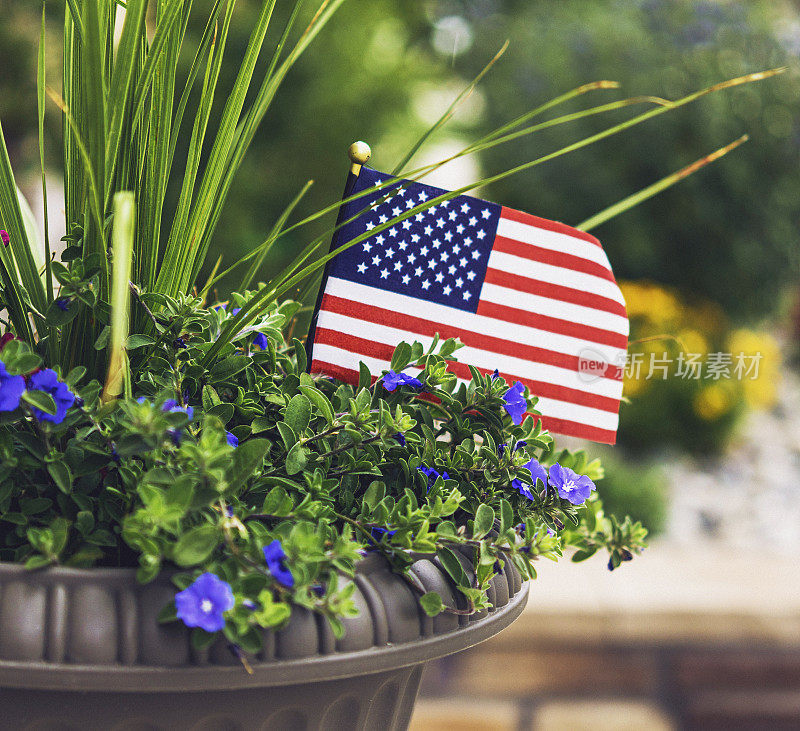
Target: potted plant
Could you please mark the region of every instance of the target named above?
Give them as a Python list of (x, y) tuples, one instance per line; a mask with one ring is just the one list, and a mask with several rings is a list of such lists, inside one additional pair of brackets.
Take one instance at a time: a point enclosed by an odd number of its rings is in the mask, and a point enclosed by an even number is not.
[[(455, 340), (397, 344), (389, 370), (363, 374), (357, 387), (308, 373), (303, 341), (291, 336), (301, 305), (284, 298), (325, 262), (306, 263), (329, 239), (330, 231), (315, 239), (273, 280), (251, 288), (258, 266), (278, 237), (339, 207), (337, 203), (289, 227), (294, 200), (264, 243), (230, 269), (251, 262), (238, 290), (222, 303), (209, 298), (219, 273), (203, 284), (197, 279), (234, 175), (283, 78), (342, 2), (324, 2), (293, 46), (289, 41), (300, 6), (290, 15), (260, 87), (252, 79), (276, 3), (263, 2), (213, 142), (205, 140), (234, 3), (213, 3), (188, 79), (176, 80), (175, 59), (181, 50), (189, 8), (179, 1), (156, 3), (155, 28), (147, 35), (147, 0), (128, 0), (124, 13), (110, 0), (65, 3), (63, 92), (48, 92), (63, 114), (66, 245), (56, 256), (46, 230), (42, 243), (18, 194), (4, 142), (0, 148), (0, 283), (2, 294), (0, 369), (0, 680), (4, 723), (13, 728), (404, 728), (427, 660), (469, 647), (502, 629), (522, 611), (537, 558), (557, 559), (570, 546), (577, 561), (605, 546), (612, 569), (643, 548), (644, 528), (605, 515), (593, 487), (603, 468), (580, 452), (558, 451), (536, 418), (536, 398), (520, 385), (474, 371), (471, 383), (459, 385), (447, 366), (459, 353)], [(195, 81), (200, 87), (178, 200), (172, 207), (165, 192)], [(513, 139), (536, 111), (467, 148), (464, 153)], [(665, 111), (660, 106), (578, 144), (588, 144)], [(48, 89), (40, 63), (39, 98), (41, 123)], [(602, 81), (565, 95), (550, 106), (609, 84)], [(592, 115), (632, 103), (627, 100), (587, 111)]]

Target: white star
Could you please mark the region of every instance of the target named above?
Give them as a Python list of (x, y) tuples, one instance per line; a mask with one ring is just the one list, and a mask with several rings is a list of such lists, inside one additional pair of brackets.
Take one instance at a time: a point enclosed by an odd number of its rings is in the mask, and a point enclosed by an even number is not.
[(427, 201), (429, 197), (425, 192), (426, 191), (422, 191), (419, 195), (419, 199), (422, 203), (423, 202)]
[(385, 240), (383, 236), (379, 234), (375, 239), (375, 240), (378, 245), (382, 245), (383, 244)]
[(419, 242), (420, 238), (421, 237), (417, 234), (413, 234), (412, 233), (411, 238), (412, 243), (416, 243)]
[(380, 261), (380, 257), (381, 256), (377, 255), (373, 257), (372, 261), (375, 266), (379, 265)]
[(451, 241), (453, 236), (451, 232), (450, 231), (446, 231), (444, 235), (445, 240), (448, 242), (450, 242)]
[(468, 203), (463, 203), (465, 204), (462, 204), (460, 209), (462, 213), (466, 214), (467, 213), (468, 213), (470, 209)]
[(447, 251), (443, 251), (440, 257), (442, 261), (447, 261), (449, 257), (449, 253)]
[(457, 217), (457, 213), (454, 211), (450, 211), (448, 216), (451, 221), (454, 221)]
[(456, 266), (451, 264), (448, 269), (448, 271), (450, 275), (454, 275), (456, 271)]
[(445, 224), (445, 220), (444, 219), (440, 217), (436, 222), (438, 228), (443, 228)]
[(423, 246), (420, 250), (420, 254), (423, 256), (425, 256), (428, 254), (429, 250), (427, 246)]
[(386, 223), (388, 220), (387, 216), (383, 215), (382, 214), (379, 218), (379, 223), (382, 224)]
[(464, 229), (464, 227), (463, 225), (459, 223), (459, 224), (456, 228), (457, 233), (459, 234), (463, 233)]
[(406, 201), (406, 208), (409, 209), (413, 208), (415, 205), (413, 199), (410, 199)]
[(410, 278), (408, 274), (404, 274), (406, 275), (403, 275), (402, 280), (403, 284), (408, 285), (410, 281)]
[(446, 201), (442, 201), (442, 202), (440, 205), (445, 208), (449, 206), (450, 201), (448, 200), (444, 200)]
[(470, 226), (475, 226), (477, 223), (477, 218), (475, 218), (474, 216), (470, 218), (468, 222)]
[(407, 248), (408, 244), (406, 241), (400, 241), (398, 245), (399, 249), (404, 251)]
[(385, 267), (382, 271), (381, 269), (381, 278), (384, 279), (388, 278), (389, 274), (389, 272)]
[(395, 262), (394, 267), (395, 271), (400, 271), (402, 268), (402, 263), (398, 261), (399, 262)]
[(375, 187), (379, 187), (382, 183), (382, 182), (384, 182), (379, 179), (378, 178), (374, 184)]
[(453, 252), (456, 254), (458, 254), (461, 250), (461, 246), (457, 243), (452, 247)]
[(432, 243), (433, 243), (434, 248), (439, 248), (441, 245), (441, 240), (437, 238), (438, 239), (434, 239)]
[(408, 255), (407, 260), (409, 263), (413, 264), (416, 259), (416, 255), (412, 252), (412, 253)]
[(472, 257), (475, 261), (476, 260), (479, 258), (480, 258), (480, 251), (477, 250), (472, 252)]
[(430, 287), (431, 286), (429, 281), (428, 280), (424, 280), (421, 285), (423, 289), (428, 290)]
[(478, 231), (476, 235), (479, 240), (483, 240), (485, 237), (485, 233), (482, 229)]
[(401, 187), (397, 191), (397, 195), (404, 196), (406, 193), (406, 189)]
[(436, 281), (440, 283), (443, 281), (444, 275), (442, 272), (440, 272), (436, 274)]
[(396, 228), (392, 228), (388, 230), (389, 235), (392, 237), (396, 237), (398, 234), (398, 232)]
[(363, 274), (366, 270), (366, 264), (362, 263), (358, 265), (358, 272)]
[(400, 215), (402, 211), (401, 210), (399, 207), (396, 207), (392, 209), (392, 213), (393, 217), (396, 217)]
[(447, 296), (451, 293), (452, 289), (450, 286), (451, 285), (446, 285), (443, 289), (443, 294)]
[(464, 240), (464, 244), (467, 246), (471, 245), (471, 244), (473, 241), (473, 239), (469, 237), (466, 237)]
[(430, 236), (431, 235), (433, 230), (431, 226), (429, 225), (425, 227), (424, 232), (426, 236)]
[(474, 271), (469, 271), (467, 274), (467, 278), (469, 281), (473, 281), (474, 280), (476, 275)]
[(369, 231), (373, 230), (375, 228), (376, 224), (369, 222), (365, 225), (366, 230)]
[(431, 215), (435, 213), (437, 209), (437, 205), (436, 207), (435, 205), (428, 208), (427, 211)]
[(415, 220), (419, 222), (423, 220), (424, 216), (425, 215), (421, 212), (417, 214), (416, 213)]
[(464, 257), (462, 257), (459, 262), (462, 267), (466, 266), (468, 262), (468, 260)]
[(490, 217), (491, 213), (489, 209), (485, 209), (482, 211), (482, 215), (483, 219), (487, 219)]
[(415, 270), (416, 277), (417, 276), (421, 276), (423, 272), (423, 268), (421, 267), (417, 267)]
[(403, 229), (408, 230), (411, 226), (411, 222), (408, 220), (404, 220), (402, 223), (402, 225)]
[(470, 299), (471, 295), (472, 294), (468, 291), (465, 291), (463, 294), (463, 298), (465, 301)]
[(463, 286), (463, 279), (460, 277), (458, 277), (455, 281), (456, 284), (459, 288)]
[(390, 248), (385, 251), (386, 256), (390, 258), (393, 257), (395, 252), (394, 251), (392, 248)]
[(432, 270), (436, 268), (437, 264), (437, 263), (435, 260), (431, 259), (428, 263), (428, 267)]
[(369, 241), (365, 241), (363, 245), (363, 250), (367, 252), (371, 251), (372, 245)]

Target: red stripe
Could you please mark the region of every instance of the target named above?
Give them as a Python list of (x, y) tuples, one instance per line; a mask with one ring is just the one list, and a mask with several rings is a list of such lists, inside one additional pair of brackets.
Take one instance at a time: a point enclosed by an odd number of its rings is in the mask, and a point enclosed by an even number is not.
[[(319, 311), (327, 311), (381, 325), (392, 327), (419, 335), (432, 337), (438, 333), (442, 337), (459, 337), (465, 344), (480, 350), (523, 359), (532, 362), (554, 366), (577, 372), (581, 370), (580, 358), (543, 348), (514, 342), (465, 329), (439, 323), (429, 320), (325, 294)], [(613, 380), (622, 380), (622, 369), (610, 364), (603, 370), (603, 377)]]
[(526, 224), (539, 228), (563, 234), (592, 243), (602, 248), (600, 241), (591, 235), (562, 223), (553, 221), (502, 206), (501, 211), (501, 218)]
[[(525, 378), (512, 374), (501, 373), (510, 384), (520, 379), (530, 389), (531, 393), (540, 396), (617, 414), (620, 400), (554, 384)], [(394, 345), (378, 343), (372, 340), (318, 327), (315, 333), (314, 344), (324, 344), (339, 348), (358, 355), (389, 362), (394, 351)], [(470, 380), (471, 374), (467, 364), (459, 362), (449, 363), (449, 369), (460, 378)], [(442, 333), (443, 338), (452, 335), (449, 333)], [(479, 368), (484, 373), (492, 371)]]
[(553, 266), (602, 278), (616, 284), (614, 276), (610, 269), (596, 262), (585, 259), (581, 257), (564, 253), (503, 237), (498, 235), (494, 241), (493, 250)]
[(602, 296), (562, 286), (531, 279), (527, 277), (489, 268), (486, 273), (484, 282), (552, 299), (554, 299), (595, 309), (618, 315), (627, 319), (627, 315), (624, 305), (618, 302)]
[(627, 339), (625, 335), (553, 317), (542, 315), (487, 301), (481, 299), (476, 314), (494, 319), (547, 331), (621, 349), (627, 351)]
[[(610, 444), (616, 443), (616, 431), (602, 429), (563, 419), (543, 416), (534, 416), (533, 418), (541, 420), (545, 428), (554, 433)], [(312, 360), (310, 372), (330, 376), (346, 383), (357, 385), (359, 378), (358, 372), (341, 366), (317, 360)]]

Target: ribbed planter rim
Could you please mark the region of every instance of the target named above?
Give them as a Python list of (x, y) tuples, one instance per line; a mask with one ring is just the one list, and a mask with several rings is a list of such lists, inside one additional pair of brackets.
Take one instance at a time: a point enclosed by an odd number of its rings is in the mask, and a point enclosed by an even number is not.
[[(12, 582), (43, 593), (48, 623), (70, 624), (65, 617), (53, 620), (53, 591), (62, 592), (60, 615), (81, 610), (89, 599), (76, 603), (69, 596), (86, 587), (107, 592), (113, 602), (112, 621), (121, 621), (123, 602), (142, 602), (138, 597), (148, 589), (136, 583), (134, 569), (101, 568), (95, 569), (54, 568), (33, 573), (16, 564), (0, 563), (0, 623), (0, 669), (0, 687), (60, 690), (131, 691), (159, 692), (221, 690), (278, 686), (330, 680), (378, 672), (418, 664), (472, 647), (501, 631), (518, 617), (527, 603), (528, 585), (507, 561), (502, 574), (496, 577), (490, 595), (503, 604), (490, 612), (467, 617), (451, 615), (433, 620), (425, 616), (405, 581), (392, 572), (384, 557), (371, 553), (358, 563), (356, 583), (359, 595), (365, 597), (372, 625), (357, 630), (372, 634), (370, 647), (342, 652), (334, 647), (317, 624), (319, 651), (303, 657), (256, 660), (252, 662), (253, 674), (246, 673), (240, 664), (213, 664), (194, 658), (187, 663), (157, 665), (146, 661), (86, 663), (65, 657), (58, 661), (10, 658), (3, 650), (2, 632), (12, 632), (3, 595)], [(419, 624), (418, 636), (405, 641), (389, 642), (375, 626), (396, 611), (397, 596), (404, 605), (405, 619), (413, 625), (408, 596), (413, 597)], [(439, 591), (447, 602), (456, 599), (452, 583), (434, 560), (422, 559), (411, 568), (428, 591)], [(42, 627), (42, 635), (51, 636), (51, 627)], [(181, 627), (177, 630), (185, 634), (188, 643), (188, 631)], [(50, 639), (41, 639), (45, 648)], [(471, 568), (464, 557), (465, 568)]]

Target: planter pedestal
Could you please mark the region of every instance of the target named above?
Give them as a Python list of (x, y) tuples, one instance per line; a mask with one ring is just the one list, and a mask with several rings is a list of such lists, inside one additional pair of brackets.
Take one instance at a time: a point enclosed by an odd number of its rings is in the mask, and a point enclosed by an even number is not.
[[(528, 587), (509, 563), (494, 581), (489, 596), (496, 609), (468, 617), (446, 614), (431, 619), (421, 610), (413, 590), (375, 553), (358, 564), (354, 597), (361, 611), (358, 617), (346, 621), (347, 634), (336, 641), (323, 618), (295, 608), (289, 626), (278, 632), (264, 632), (264, 650), (251, 660), (253, 674), (247, 673), (221, 640), (203, 653), (192, 650), (187, 629), (178, 623), (159, 626), (154, 618), (176, 590), (164, 579), (145, 586), (136, 584), (133, 570), (116, 569), (27, 571), (16, 565), (0, 564), (0, 729), (35, 731), (189, 731), (347, 731), (407, 728), (425, 662), (478, 644), (510, 624), (524, 609)], [(421, 559), (411, 569), (428, 591), (437, 591), (451, 607), (457, 600), (451, 582), (433, 560)]]

